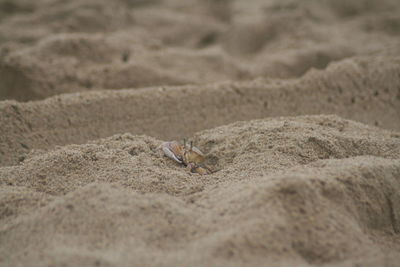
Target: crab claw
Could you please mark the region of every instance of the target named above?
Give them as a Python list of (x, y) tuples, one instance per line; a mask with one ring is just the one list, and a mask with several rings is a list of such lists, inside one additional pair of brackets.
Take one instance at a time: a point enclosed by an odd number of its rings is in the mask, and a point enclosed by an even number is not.
[(165, 155), (170, 158), (176, 161), (181, 164), (183, 163), (183, 149), (181, 145), (177, 142), (175, 141), (171, 141), (173, 142), (164, 142), (162, 145), (162, 149)]

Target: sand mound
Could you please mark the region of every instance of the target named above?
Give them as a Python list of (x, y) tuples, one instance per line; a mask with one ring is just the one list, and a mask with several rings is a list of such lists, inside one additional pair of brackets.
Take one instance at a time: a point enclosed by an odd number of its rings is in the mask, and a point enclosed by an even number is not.
[(164, 139), (177, 139), (194, 134), (197, 131), (237, 121), (268, 117), (323, 113), (328, 114), (338, 114), (343, 117), (394, 130), (400, 130), (400, 62), (397, 57), (370, 55), (372, 56), (346, 60), (332, 65), (324, 71), (311, 71), (300, 79), (287, 81), (259, 79), (245, 82), (227, 82), (202, 86), (162, 87), (137, 90), (130, 90), (84, 93), (59, 96), (42, 101), (29, 103), (19, 103), (8, 101), (0, 102), (0, 124), (4, 127), (0, 128), (0, 165), (16, 164), (30, 149), (45, 149), (60, 145), (75, 143), (83, 143), (100, 137), (104, 137), (123, 132), (130, 132), (136, 134), (145, 134)]
[(360, 262), (373, 264), (390, 261), (390, 257), (376, 258), (381, 249), (395, 254), (400, 245), (391, 240), (391, 234), (400, 232), (400, 184), (398, 178), (400, 171), (400, 135), (331, 116), (305, 117), (273, 119), (237, 123), (198, 133), (193, 140), (208, 153), (210, 163), (218, 167), (219, 171), (206, 177), (192, 174), (161, 154), (159, 147), (161, 141), (144, 136), (119, 135), (82, 145), (71, 145), (44, 152), (31, 153), (19, 166), (0, 168), (0, 182), (3, 188), (2, 201), (1, 257), (4, 263), (10, 262), (46, 264), (52, 262), (59, 264), (75, 262), (81, 264), (98, 262), (106, 264), (128, 265), (132, 261), (139, 264), (196, 264), (253, 263), (281, 261), (282, 264), (301, 263), (330, 263), (355, 259)]

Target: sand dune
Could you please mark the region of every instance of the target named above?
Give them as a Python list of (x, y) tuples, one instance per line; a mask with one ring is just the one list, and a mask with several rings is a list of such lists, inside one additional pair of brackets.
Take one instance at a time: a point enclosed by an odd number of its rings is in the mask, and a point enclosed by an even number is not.
[[(400, 6), (397, 0), (323, 1), (156, 0), (80, 1), (38, 0), (0, 0), (0, 266), (343, 266), (397, 266), (400, 259)], [(187, 137), (206, 154), (206, 162), (216, 172), (204, 176), (194, 173), (165, 156), (160, 148), (163, 141), (180, 140)]]
[(109, 91), (74, 94), (50, 98), (41, 102), (34, 102), (23, 104), (5, 100), (0, 105), (2, 130), (0, 153), (4, 155), (0, 160), (1, 165), (14, 164), (31, 149), (45, 149), (60, 145), (72, 143), (81, 143), (98, 138), (129, 131), (134, 134), (145, 134), (164, 139), (180, 138), (192, 135), (197, 131), (237, 121), (268, 117), (310, 114), (337, 114), (343, 117), (394, 130), (400, 130), (400, 101), (398, 89), (400, 85), (400, 63), (396, 58), (366, 57), (359, 59), (355, 58), (333, 64), (324, 71), (313, 71), (297, 80), (268, 80), (262, 79), (240, 82), (225, 82), (200, 86), (156, 87), (137, 90), (125, 90), (114, 92)]
[(81, 145), (70, 145), (47, 152), (37, 152), (30, 155), (19, 165), (0, 169), (0, 183), (4, 189), (3, 204), (2, 257), (6, 261), (27, 264), (38, 260), (39, 255), (45, 259), (39, 265), (54, 260), (59, 264), (74, 261), (90, 264), (97, 261), (107, 264), (126, 265), (130, 262), (141, 264), (221, 264), (229, 262), (238, 264), (283, 261), (282, 265), (296, 262), (300, 264), (327, 263), (346, 260), (356, 257), (372, 264), (388, 260), (376, 258), (382, 249), (390, 253), (397, 253), (398, 245), (391, 237), (400, 230), (399, 218), (400, 192), (399, 173), (400, 135), (369, 127), (333, 116), (312, 116), (241, 122), (198, 133), (194, 139), (207, 153), (219, 171), (207, 176), (192, 174), (163, 155), (159, 148), (161, 141), (144, 136), (118, 135)]

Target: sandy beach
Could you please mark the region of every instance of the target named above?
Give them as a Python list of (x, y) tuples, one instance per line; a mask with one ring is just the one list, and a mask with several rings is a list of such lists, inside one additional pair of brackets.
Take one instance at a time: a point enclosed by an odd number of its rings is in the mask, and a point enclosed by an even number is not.
[[(0, 266), (335, 266), (398, 266), (400, 259), (400, 4), (397, 0), (321, 1), (280, 0), (252, 1), (230, 0), (120, 0), (116, 1), (94, 0), (13, 0), (0, 0)], [(214, 172), (201, 176), (163, 154), (163, 141), (182, 141), (185, 137), (204, 153), (206, 163)]]

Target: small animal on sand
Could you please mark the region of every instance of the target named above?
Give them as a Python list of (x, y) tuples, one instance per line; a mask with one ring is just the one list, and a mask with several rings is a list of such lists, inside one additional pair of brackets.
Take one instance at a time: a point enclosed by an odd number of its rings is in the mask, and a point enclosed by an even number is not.
[(161, 146), (163, 151), (166, 156), (185, 166), (189, 171), (193, 173), (197, 173), (201, 175), (204, 175), (213, 173), (210, 167), (205, 164), (205, 156), (198, 148), (194, 146), (192, 141), (188, 144), (184, 138), (183, 145), (176, 141), (164, 142)]

